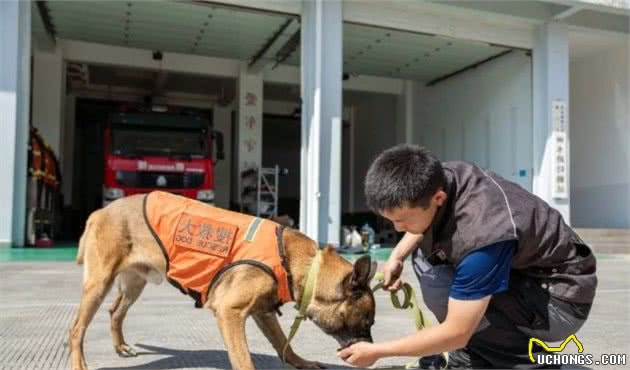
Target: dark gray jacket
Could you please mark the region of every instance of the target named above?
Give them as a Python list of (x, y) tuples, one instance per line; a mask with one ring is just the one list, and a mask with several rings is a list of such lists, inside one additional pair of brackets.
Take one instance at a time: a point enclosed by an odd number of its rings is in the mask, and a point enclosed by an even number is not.
[(541, 199), (515, 184), (504, 179), (492, 172), (466, 162), (443, 162), (447, 183), (445, 191), (448, 197), (444, 206), (440, 208), (420, 245), (423, 255), (435, 261), (457, 265), (462, 258), (472, 251), (504, 240), (516, 240), (518, 246), (512, 260), (512, 269), (534, 278), (553, 296), (570, 302), (589, 303), (593, 300), (597, 283), (595, 257), (590, 249), (564, 221), (560, 213)]

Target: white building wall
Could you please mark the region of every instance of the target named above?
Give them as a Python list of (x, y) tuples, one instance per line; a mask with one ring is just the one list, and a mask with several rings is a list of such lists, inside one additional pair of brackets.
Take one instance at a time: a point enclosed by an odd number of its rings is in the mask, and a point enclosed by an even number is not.
[(24, 230), (26, 207), (27, 147), (28, 137), (30, 82), (31, 75), (29, 66), (31, 42), (31, 19), (30, 4), (20, 1), (0, 1), (0, 129), (2, 133), (0, 137), (0, 175), (3, 179), (0, 183), (0, 247), (11, 244), (22, 245), (24, 241)]
[(571, 167), (571, 224), (576, 227), (621, 228), (630, 228), (630, 137), (629, 52), (628, 41), (624, 41), (605, 50), (571, 61), (570, 67)]
[(430, 87), (416, 83), (414, 94), (415, 100), (413, 142), (428, 147), (440, 160), (466, 160), (492, 170), (531, 191), (532, 181), (532, 61), (525, 51), (513, 51), (513, 52)]

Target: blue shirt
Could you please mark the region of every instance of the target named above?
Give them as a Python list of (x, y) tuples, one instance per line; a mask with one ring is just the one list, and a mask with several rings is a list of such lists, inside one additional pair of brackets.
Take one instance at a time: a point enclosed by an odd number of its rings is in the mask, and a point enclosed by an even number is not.
[(508, 289), (509, 278), (511, 267), (511, 262), (513, 254), (517, 244), (515, 240), (510, 240), (493, 244), (471, 252), (462, 259), (456, 268), (453, 280), (450, 289), (450, 297), (461, 300), (474, 300), (505, 291)]

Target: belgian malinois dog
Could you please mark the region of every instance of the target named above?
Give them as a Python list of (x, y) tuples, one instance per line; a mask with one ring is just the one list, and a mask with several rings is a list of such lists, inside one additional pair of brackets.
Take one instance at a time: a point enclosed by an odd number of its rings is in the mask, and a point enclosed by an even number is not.
[[(114, 349), (120, 356), (135, 356), (135, 351), (125, 342), (122, 331), (123, 321), (130, 307), (142, 292), (147, 282), (159, 284), (169, 276), (169, 258), (146, 217), (146, 195), (134, 195), (115, 201), (90, 215), (79, 243), (77, 263), (84, 266), (82, 295), (77, 317), (70, 331), (71, 365), (74, 370), (87, 369), (83, 351), (83, 343), (85, 332), (95, 313), (117, 278), (118, 294), (109, 310)], [(245, 335), (245, 321), (250, 315), (277, 352), (290, 365), (296, 368), (322, 368), (321, 364), (303, 359), (288, 346), (285, 351), (287, 339), (278, 322), (278, 282), (272, 274), (252, 264), (242, 263), (226, 269), (211, 282), (203, 306), (215, 314), (233, 369), (254, 369)], [(357, 341), (372, 341), (371, 328), (374, 322), (375, 302), (369, 284), (377, 266), (366, 256), (351, 264), (337, 254), (329, 245), (321, 252), (319, 268), (312, 297), (306, 315), (318, 327), (345, 347)], [(316, 242), (294, 229), (280, 227), (277, 240), (283, 247), (281, 252), (286, 272), (291, 278), (288, 285), (293, 301), (300, 302), (310, 267), (320, 247)], [(169, 201), (160, 203), (160, 208), (168, 209)], [(277, 248), (277, 246), (256, 245), (257, 248)], [(200, 202), (193, 201), (196, 207), (202, 206)]]

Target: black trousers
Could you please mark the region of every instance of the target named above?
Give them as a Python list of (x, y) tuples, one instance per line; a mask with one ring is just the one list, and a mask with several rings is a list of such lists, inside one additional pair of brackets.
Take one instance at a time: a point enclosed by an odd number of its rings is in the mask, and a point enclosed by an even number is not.
[[(587, 318), (592, 304), (580, 304), (563, 301), (554, 297), (536, 280), (512, 270), (508, 290), (492, 297), (484, 317), (476, 331), (465, 348), (449, 354), (449, 368), (535, 368), (539, 366), (530, 361), (528, 347), (530, 338), (534, 337), (546, 341), (562, 341), (579, 330)], [(418, 252), (413, 259), (414, 270), (418, 278), (425, 303), (441, 323), (446, 317), (450, 286), (453, 278), (454, 269), (452, 265), (432, 265)], [(542, 352), (542, 348), (535, 345), (533, 352)]]

